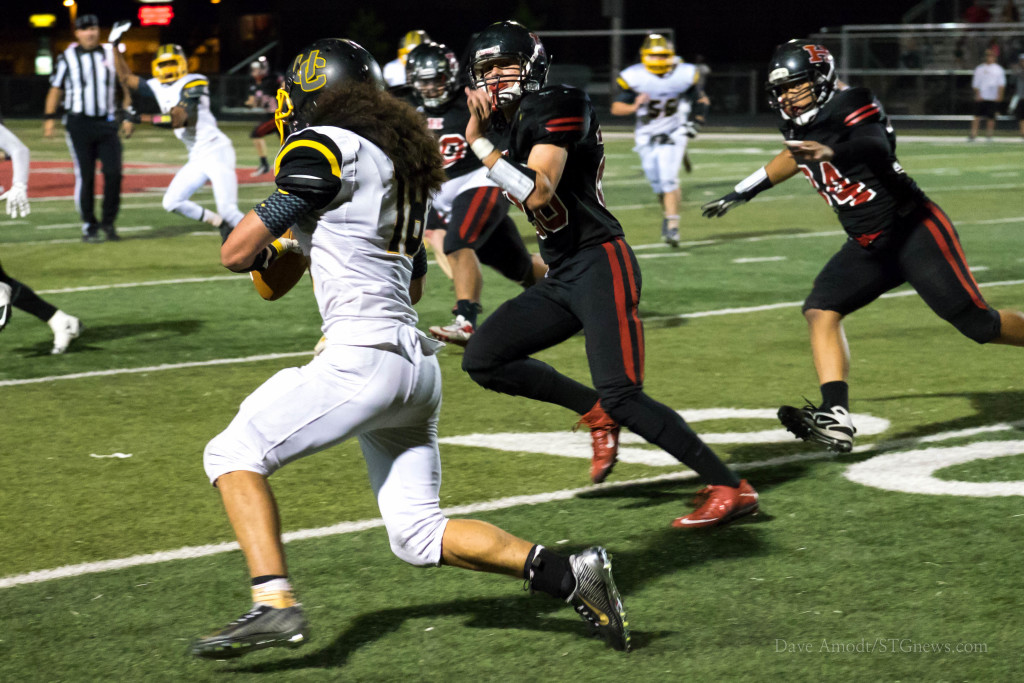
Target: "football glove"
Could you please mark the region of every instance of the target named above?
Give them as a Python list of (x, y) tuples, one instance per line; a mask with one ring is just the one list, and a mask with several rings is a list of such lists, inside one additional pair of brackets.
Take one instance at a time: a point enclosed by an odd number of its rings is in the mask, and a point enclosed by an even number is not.
[(14, 183), (11, 188), (0, 196), (0, 200), (7, 200), (6, 208), (8, 215), (12, 218), (25, 217), (30, 214), (30, 210), (29, 201), (27, 195), (27, 185), (24, 183)]
[(108, 43), (116, 44), (124, 34), (131, 26), (131, 21), (124, 20), (126, 21), (121, 21), (115, 22), (111, 29), (108, 39)]
[(264, 271), (280, 256), (285, 253), (290, 252), (303, 253), (297, 240), (283, 237), (275, 240), (257, 254), (250, 270)]
[(687, 121), (683, 126), (684, 131), (686, 136), (691, 139), (696, 138), (698, 134), (702, 124), (698, 121)]
[(728, 211), (735, 207), (748, 201), (743, 195), (734, 191), (714, 201), (705, 204), (701, 206), (702, 215), (706, 218), (720, 217), (725, 215)]

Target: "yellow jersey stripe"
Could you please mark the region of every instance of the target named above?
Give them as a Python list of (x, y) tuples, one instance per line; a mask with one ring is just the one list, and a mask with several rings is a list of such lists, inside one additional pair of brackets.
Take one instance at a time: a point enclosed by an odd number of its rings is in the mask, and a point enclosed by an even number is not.
[(327, 159), (330, 164), (332, 174), (341, 179), (340, 166), (338, 160), (332, 152), (324, 145), (316, 141), (308, 140), (297, 140), (288, 144), (281, 151), (275, 161), (275, 177), (279, 172), (281, 161), (291, 149), (298, 147), (310, 147), (320, 152)]

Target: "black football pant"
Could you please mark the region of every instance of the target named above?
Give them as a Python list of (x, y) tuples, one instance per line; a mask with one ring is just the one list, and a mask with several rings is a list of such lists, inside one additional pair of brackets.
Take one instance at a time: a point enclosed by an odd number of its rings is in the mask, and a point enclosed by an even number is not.
[(19, 281), (9, 276), (0, 264), (0, 283), (4, 283), (10, 286), (12, 290), (11, 303), (12, 305), (33, 315), (45, 322), (49, 320), (57, 310), (53, 305), (40, 298), (33, 290)]
[[(695, 470), (710, 484), (738, 485), (738, 479), (675, 411), (643, 394), (644, 340), (638, 309), (642, 278), (635, 256), (624, 240), (618, 239), (584, 249), (557, 265), (538, 283), (502, 305), (481, 324), (468, 343), (462, 365), (474, 381), (493, 391), (554, 403), (584, 415), (600, 399), (602, 407), (615, 420)], [(595, 389), (589, 388), (530, 356), (568, 339), (583, 329), (587, 358)]]
[(94, 206), (95, 169), (97, 159), (101, 162), (104, 181), (101, 224), (113, 225), (119, 210), (122, 176), (122, 148), (118, 132), (118, 124), (103, 117), (91, 117), (69, 114), (66, 126), (76, 174), (75, 202), (83, 223), (89, 226), (97, 225)]

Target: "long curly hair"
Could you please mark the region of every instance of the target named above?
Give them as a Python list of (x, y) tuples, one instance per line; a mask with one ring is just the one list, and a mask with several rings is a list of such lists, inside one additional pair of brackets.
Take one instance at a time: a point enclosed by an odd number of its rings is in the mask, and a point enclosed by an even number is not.
[(315, 108), (306, 115), (309, 125), (332, 125), (348, 130), (374, 143), (391, 159), (396, 171), (411, 187), (422, 191), (424, 197), (437, 190), (446, 179), (436, 137), (426, 128), (424, 118), (410, 105), (370, 84), (355, 81), (345, 83), (317, 98)]

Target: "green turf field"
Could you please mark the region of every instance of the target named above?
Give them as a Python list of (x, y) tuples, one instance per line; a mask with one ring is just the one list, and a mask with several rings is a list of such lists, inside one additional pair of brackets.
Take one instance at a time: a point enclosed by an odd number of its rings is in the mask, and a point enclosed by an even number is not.
[[(162, 211), (159, 191), (123, 196), (120, 243), (82, 244), (72, 201), (32, 199), (32, 216), (18, 222), (0, 218), (0, 256), (5, 270), (84, 323), (85, 331), (64, 356), (49, 356), (52, 335), (45, 325), (17, 309), (0, 342), (0, 681), (356, 680), (360, 681), (1023, 680), (1019, 540), (1024, 537), (1024, 357), (1019, 349), (977, 346), (938, 318), (911, 292), (902, 289), (849, 318), (846, 329), (852, 351), (851, 406), (861, 430), (854, 453), (839, 458), (789, 437), (772, 417), (779, 404), (819, 398), (799, 306), (818, 270), (843, 241), (837, 221), (816, 193), (799, 176), (717, 221), (701, 219), (699, 205), (724, 193), (781, 148), (773, 137), (704, 135), (690, 147), (695, 172), (684, 176), (683, 244), (675, 251), (659, 243), (660, 212), (626, 136), (609, 134), (604, 190), (642, 264), (648, 394), (682, 412), (761, 491), (762, 514), (724, 529), (693, 533), (670, 528), (700, 485), (661, 453), (624, 434), (622, 460), (606, 485), (587, 487), (588, 436), (570, 432), (578, 416), (556, 407), (484, 391), (461, 372), (459, 348), (442, 351), (445, 401), (440, 428), (444, 466), (443, 505), (493, 522), (519, 535), (570, 552), (598, 543), (610, 548), (633, 630), (634, 651), (626, 656), (584, 636), (583, 623), (567, 608), (502, 577), (406, 566), (389, 553), (356, 443), (346, 444), (283, 469), (273, 480), (287, 533), (292, 577), (311, 622), (313, 638), (302, 650), (265, 651), (231, 663), (192, 661), (187, 642), (239, 616), (249, 605), (247, 578), (241, 553), (221, 546), (234, 538), (200, 462), (204, 444), (227, 424), (242, 399), (279, 368), (305, 362), (319, 336), (319, 319), (308, 278), (281, 302), (263, 302), (247, 280), (218, 266), (218, 237), (205, 226)], [(954, 221), (983, 294), (996, 307), (1024, 308), (1024, 144), (975, 144), (914, 138), (900, 140), (900, 162)], [(185, 150), (167, 132), (143, 128), (126, 147), (126, 161), (181, 163)], [(421, 328), (449, 321), (452, 286), (435, 266), (420, 306)], [(68, 159), (63, 139), (41, 140), (38, 122), (8, 122), (42, 162)], [(582, 336), (543, 353), (542, 358), (580, 380), (588, 377)], [(519, 288), (485, 272), (484, 315)], [(247, 123), (224, 125), (235, 142), (240, 167), (255, 167)], [(266, 183), (239, 189), (243, 211), (270, 193)], [(213, 208), (205, 188), (194, 199)]]

